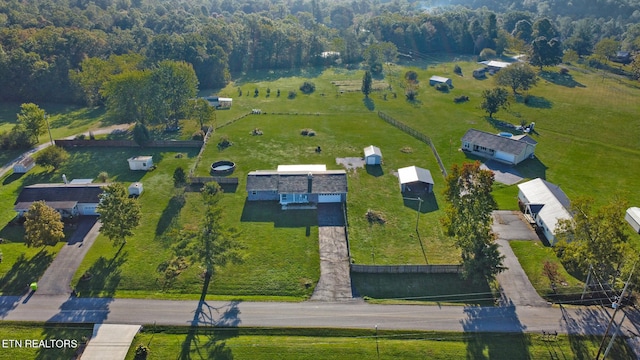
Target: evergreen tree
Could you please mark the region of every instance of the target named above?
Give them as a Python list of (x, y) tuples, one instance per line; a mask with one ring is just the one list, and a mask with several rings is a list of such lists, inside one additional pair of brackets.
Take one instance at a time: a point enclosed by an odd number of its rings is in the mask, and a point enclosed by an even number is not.
[(372, 90), (372, 76), (370, 71), (366, 70), (363, 77), (361, 90), (365, 97), (368, 97)]

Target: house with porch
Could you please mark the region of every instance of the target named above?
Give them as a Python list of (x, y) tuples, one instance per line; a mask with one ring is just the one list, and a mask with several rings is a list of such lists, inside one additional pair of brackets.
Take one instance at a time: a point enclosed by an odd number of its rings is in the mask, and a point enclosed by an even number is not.
[(494, 134), (474, 129), (469, 129), (462, 138), (462, 150), (471, 154), (489, 159), (495, 160), (512, 165), (516, 165), (525, 160), (533, 157), (537, 141), (532, 138), (528, 135), (514, 135), (507, 133)]
[(280, 165), (277, 170), (259, 170), (250, 172), (247, 176), (247, 183), (246, 188), (248, 201), (277, 201), (282, 205), (283, 209), (299, 207), (313, 207), (320, 203), (346, 203), (347, 187), (347, 176), (345, 170), (328, 170), (322, 165)]
[(38, 201), (45, 201), (46, 205), (53, 208), (60, 213), (63, 218), (69, 218), (77, 216), (97, 216), (97, 206), (100, 201), (100, 196), (103, 192), (103, 187), (109, 185), (105, 183), (48, 183), (44, 184), (36, 184), (24, 187), (20, 193), (14, 205), (14, 209), (20, 218), (28, 211), (32, 203)]

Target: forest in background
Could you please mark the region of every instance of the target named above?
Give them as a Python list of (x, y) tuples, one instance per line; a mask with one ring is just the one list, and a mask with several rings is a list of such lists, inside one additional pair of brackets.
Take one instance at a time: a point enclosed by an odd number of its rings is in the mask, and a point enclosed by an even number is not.
[[(148, 69), (165, 60), (182, 61), (192, 64), (201, 88), (220, 88), (230, 81), (232, 74), (258, 69), (287, 69), (317, 65), (366, 63), (373, 68), (396, 55), (445, 53), (458, 54), (478, 54), (484, 49), (492, 49), (499, 55), (507, 48), (522, 50), (540, 34), (559, 39), (564, 50), (571, 50), (584, 58), (594, 52), (594, 47), (603, 39), (615, 40), (619, 49), (633, 52), (640, 49), (639, 0), (575, 0), (571, 2), (529, 0), (517, 3), (488, 0), (451, 1), (311, 0), (36, 0), (29, 1), (9, 0), (0, 3), (0, 100), (24, 102), (56, 102), (94, 105), (73, 75), (82, 71), (84, 62), (90, 59), (107, 59), (113, 55), (137, 54), (143, 57), (139, 67)], [(320, 56), (328, 51), (341, 53), (339, 58)]]

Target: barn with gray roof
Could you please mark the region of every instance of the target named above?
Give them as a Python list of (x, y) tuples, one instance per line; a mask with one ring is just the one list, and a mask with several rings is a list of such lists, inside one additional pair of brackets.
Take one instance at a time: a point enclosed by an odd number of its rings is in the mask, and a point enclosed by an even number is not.
[(533, 157), (537, 141), (532, 138), (528, 135), (513, 135), (509, 133), (494, 134), (474, 129), (470, 129), (462, 138), (462, 150), (468, 153), (482, 157), (495, 160), (512, 165), (516, 165), (528, 158)]

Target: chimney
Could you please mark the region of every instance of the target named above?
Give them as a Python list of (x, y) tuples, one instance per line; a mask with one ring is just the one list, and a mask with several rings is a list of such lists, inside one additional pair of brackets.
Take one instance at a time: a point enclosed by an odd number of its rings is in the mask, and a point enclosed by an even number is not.
[(309, 172), (307, 176), (308, 180), (308, 187), (307, 191), (308, 193), (312, 193), (312, 184), (313, 176), (311, 172)]

